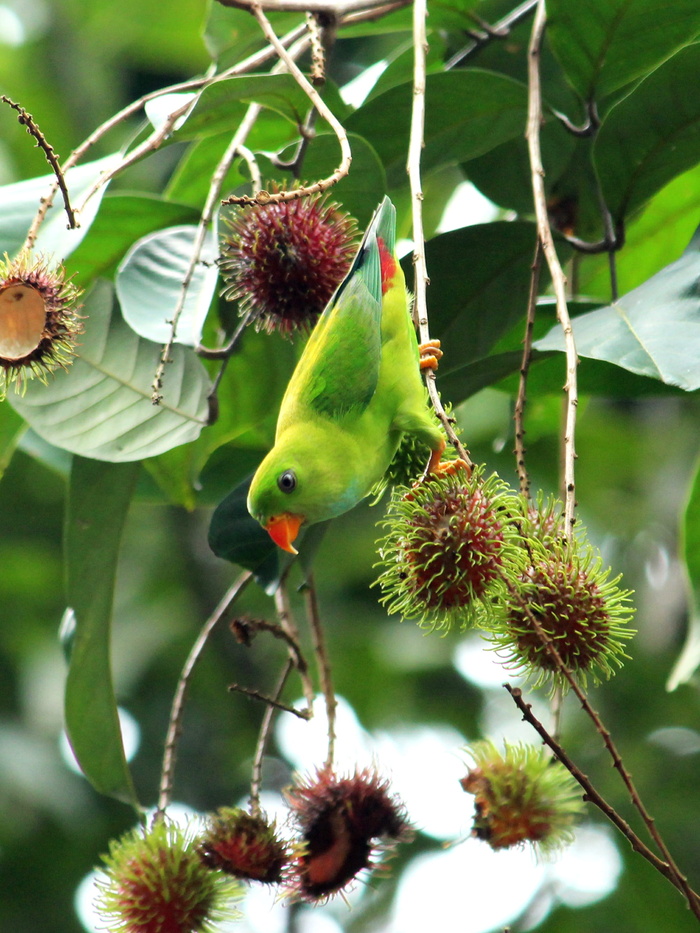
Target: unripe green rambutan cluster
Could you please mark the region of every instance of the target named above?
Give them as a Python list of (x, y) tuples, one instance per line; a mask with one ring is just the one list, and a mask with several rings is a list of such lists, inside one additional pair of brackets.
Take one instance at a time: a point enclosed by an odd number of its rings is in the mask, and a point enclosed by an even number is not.
[(467, 775), (460, 782), (464, 790), (475, 796), (475, 812), (472, 835), (487, 842), (495, 850), (531, 843), (540, 852), (547, 854), (573, 840), (573, 825), (584, 808), (582, 791), (568, 771), (541, 747), (504, 744), (504, 753), (499, 752), (493, 743), (485, 740), (472, 743), (467, 749), (473, 763)]
[(469, 475), (463, 470), (447, 476), (432, 476), (410, 488), (397, 488), (392, 497), (384, 524), (388, 532), (378, 545), (382, 573), (377, 580), (389, 612), (412, 618), (428, 629), (478, 626), (510, 668), (530, 677), (535, 686), (568, 687), (562, 665), (585, 685), (588, 676), (596, 682), (613, 674), (622, 664), (626, 642), (632, 637), (630, 591), (622, 590), (582, 532), (570, 539), (565, 536), (561, 508), (555, 500), (528, 503), (494, 475), (485, 479), (481, 468)]

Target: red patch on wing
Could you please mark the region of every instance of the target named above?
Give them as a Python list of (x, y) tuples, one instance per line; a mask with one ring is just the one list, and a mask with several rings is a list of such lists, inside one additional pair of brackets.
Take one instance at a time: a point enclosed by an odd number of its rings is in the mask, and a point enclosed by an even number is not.
[(395, 258), (387, 249), (382, 238), (378, 237), (377, 240), (380, 256), (381, 268), (382, 292), (383, 296), (388, 291), (392, 284), (397, 271), (397, 262)]

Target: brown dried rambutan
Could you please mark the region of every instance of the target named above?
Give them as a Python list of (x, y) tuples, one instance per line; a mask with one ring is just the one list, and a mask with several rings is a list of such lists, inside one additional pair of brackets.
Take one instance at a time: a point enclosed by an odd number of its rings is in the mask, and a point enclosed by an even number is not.
[(308, 901), (318, 901), (340, 891), (363, 870), (377, 867), (372, 855), (386, 850), (389, 843), (403, 841), (411, 835), (402, 804), (389, 791), (388, 781), (382, 780), (371, 768), (356, 772), (349, 777), (339, 777), (328, 767), (305, 780), (301, 780), (286, 792), (286, 797), (301, 834), (303, 846), (295, 867), (296, 877), (290, 893)]
[(487, 842), (495, 850), (530, 842), (545, 853), (573, 840), (573, 823), (584, 807), (582, 792), (573, 778), (559, 762), (553, 761), (544, 748), (524, 745), (511, 746), (506, 741), (503, 755), (489, 740), (471, 743), (467, 750), (473, 760), (473, 767), (460, 782), (465, 791), (475, 796), (475, 814), (472, 835)]
[(241, 316), (250, 315), (257, 328), (287, 334), (311, 329), (336, 289), (348, 272), (357, 247), (357, 231), (355, 221), (334, 203), (328, 203), (323, 196), (318, 195), (287, 201), (274, 201), (240, 208), (228, 222), (230, 232), (223, 238), (219, 263), (225, 283), (224, 297), (237, 302)]
[(58, 368), (66, 368), (75, 350), (77, 335), (82, 332), (82, 324), (76, 305), (80, 292), (65, 276), (65, 269), (59, 265), (51, 266), (45, 258), (32, 259), (26, 250), (12, 261), (6, 254), (4, 261), (0, 261), (0, 397), (3, 397), (8, 387), (13, 383), (17, 392), (23, 392), (27, 381), (35, 376), (45, 383), (49, 373)]
[(277, 835), (274, 823), (270, 824), (264, 816), (252, 815), (241, 808), (221, 808), (211, 816), (198, 848), (200, 856), (206, 865), (239, 878), (267, 883), (279, 883), (282, 879), (284, 870), (290, 859), (289, 847)]
[(516, 579), (524, 564), (525, 554), (519, 544), (517, 517), (521, 508), (519, 499), (495, 474), (484, 480), (482, 470), (475, 470), (469, 478), (464, 471), (444, 476), (431, 476), (408, 491), (404, 488), (394, 491), (384, 523), (389, 532), (379, 543), (380, 564), (384, 569), (378, 580), (389, 613), (398, 612), (433, 628), (448, 628), (455, 622), (463, 625), (487, 625), (507, 594), (505, 579)]

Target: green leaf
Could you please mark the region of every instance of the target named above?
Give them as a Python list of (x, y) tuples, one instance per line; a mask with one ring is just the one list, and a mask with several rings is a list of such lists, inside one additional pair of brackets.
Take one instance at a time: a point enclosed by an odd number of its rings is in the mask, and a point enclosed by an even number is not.
[(700, 148), (700, 95), (689, 91), (695, 87), (700, 69), (700, 45), (694, 45), (681, 51), (638, 85), (634, 91), (612, 108), (604, 120), (594, 144), (594, 159), (607, 205), (615, 219), (619, 221), (646, 201), (674, 177), (698, 163)]
[(696, 0), (676, 0), (672, 4), (662, 0), (588, 0), (583, 4), (569, 0), (547, 0), (547, 31), (548, 39), (570, 82), (584, 100), (599, 99), (651, 71), (680, 48), (688, 44), (700, 31), (700, 6)]
[[(0, 187), (0, 256), (7, 252), (11, 257), (22, 247), (29, 229), (38, 211), (41, 198), (45, 197), (55, 179), (55, 175), (45, 175)], [(80, 226), (73, 230), (67, 229), (67, 219), (60, 194), (55, 195), (54, 206), (41, 226), (35, 245), (37, 250), (63, 259), (75, 250), (87, 233), (98, 211), (105, 186), (91, 198), (86, 207), (80, 214)], [(71, 202), (74, 209), (80, 202), (82, 197), (100, 177), (102, 173), (119, 163), (121, 157), (117, 152), (98, 160), (69, 169), (65, 176)]]
[[(165, 196), (168, 200), (190, 205), (200, 209), (204, 204), (209, 190), (213, 168), (218, 164), (231, 141), (231, 133), (224, 133), (213, 136), (207, 136), (191, 144), (172, 175), (165, 190)], [(221, 189), (223, 196), (243, 184), (246, 180), (242, 175), (240, 169), (241, 161), (235, 161), (226, 175)], [(197, 218), (183, 218), (183, 222), (190, 221)], [(162, 224), (167, 227), (172, 224)]]
[(685, 571), (689, 605), (689, 620), (685, 643), (667, 682), (667, 690), (673, 690), (691, 679), (700, 665), (700, 477), (700, 461), (698, 459), (688, 493), (681, 523), (681, 554)]
[(195, 439), (207, 422), (209, 380), (203, 367), (192, 351), (174, 345), (171, 355), (173, 362), (166, 367), (161, 405), (155, 407), (151, 400), (153, 380), (160, 356), (160, 346), (140, 338), (125, 324), (114, 305), (112, 285), (101, 280), (87, 296), (83, 312), (88, 318), (75, 361), (66, 371), (58, 370), (46, 386), (35, 379), (29, 383), (24, 396), (10, 396), (8, 400), (40, 436), (56, 446), (80, 455), (101, 460), (118, 461), (139, 460)]
[(500, 222), (465, 227), (436, 237), (426, 244), (426, 256), (431, 283), (428, 293), (431, 328), (431, 334), (442, 341), (445, 356), (440, 365), (439, 375), (446, 376), (454, 369), (466, 362), (486, 356), (500, 337), (510, 329), (525, 314), (536, 238), (535, 225), (524, 221)]
[(9, 464), (18, 445), (26, 430), (26, 425), (16, 412), (8, 404), (0, 404), (0, 478), (1, 478)]
[[(156, 231), (138, 240), (129, 250), (118, 268), (116, 279), (116, 291), (124, 319), (139, 336), (163, 344), (168, 341), (172, 329), (170, 324), (180, 300), (183, 282), (187, 274), (198, 231), (197, 226), (183, 225)], [(178, 321), (175, 341), (186, 346), (196, 346), (201, 338), (203, 325), (209, 310), (218, 280), (218, 245), (215, 234), (211, 230), (207, 230), (200, 256), (190, 280), (190, 286)]]
[(76, 758), (89, 781), (98, 791), (138, 807), (138, 801), (124, 753), (110, 667), (110, 622), (120, 539), (139, 468), (137, 464), (108, 465), (74, 457), (68, 496), (64, 541), (67, 572), (67, 600), (75, 620), (75, 629), (71, 640), (70, 663), (65, 694), (65, 717), (67, 733)]
[(75, 270), (75, 278), (85, 288), (98, 277), (107, 277), (113, 273), (117, 265), (134, 241), (158, 229), (196, 221), (199, 215), (193, 208), (185, 204), (166, 201), (154, 196), (108, 194), (104, 199), (100, 210), (87, 236), (72, 255), (69, 264), (71, 270)]
[[(690, 391), (700, 387), (700, 261), (700, 235), (697, 231), (688, 248), (678, 260), (662, 270), (642, 285), (623, 296), (611, 305), (580, 316), (572, 323), (578, 355), (607, 361), (630, 371)], [(534, 345), (540, 350), (563, 350), (563, 338), (558, 327)]]
[[(426, 109), (425, 142), (422, 161), (424, 172), (448, 163), (465, 161), (488, 152), (503, 142), (522, 134), (527, 114), (527, 90), (525, 85), (496, 73), (471, 69), (430, 75), (426, 82)], [(390, 187), (400, 187), (406, 181), (406, 162), (413, 95), (412, 85), (407, 83), (393, 88), (369, 101), (346, 120), (346, 129), (367, 139), (376, 150), (385, 167)]]

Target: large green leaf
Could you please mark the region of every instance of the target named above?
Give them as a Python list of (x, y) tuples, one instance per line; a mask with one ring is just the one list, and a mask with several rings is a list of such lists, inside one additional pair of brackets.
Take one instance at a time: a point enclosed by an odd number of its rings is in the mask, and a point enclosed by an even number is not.
[[(40, 199), (46, 196), (48, 190), (55, 179), (55, 175), (45, 175), (0, 187), (0, 257), (6, 252), (12, 257), (21, 247), (40, 206)], [(53, 207), (40, 228), (35, 248), (48, 256), (54, 255), (60, 259), (65, 258), (77, 247), (87, 233), (97, 213), (105, 188), (103, 187), (89, 202), (80, 215), (80, 226), (75, 229), (67, 229), (67, 218), (59, 192), (56, 196)], [(120, 162), (120, 154), (114, 153), (101, 159), (78, 166), (67, 171), (65, 178), (72, 206), (79, 206), (82, 197), (104, 172)]]
[[(700, 292), (697, 285), (700, 280), (700, 231), (696, 233), (688, 248), (678, 260), (662, 270), (642, 285), (623, 296), (611, 305), (580, 316), (572, 323), (578, 355), (607, 361), (635, 373), (690, 391), (700, 387)], [(563, 350), (563, 338), (557, 326), (543, 339), (535, 343), (538, 350)]]
[(567, 0), (547, 0), (548, 38), (570, 82), (585, 101), (602, 97), (651, 71), (700, 32), (700, 6), (696, 0), (676, 0), (672, 3), (662, 0), (586, 0), (585, 4)]
[(442, 341), (445, 356), (440, 365), (440, 376), (445, 376), (465, 363), (486, 356), (500, 337), (510, 330), (515, 321), (525, 315), (536, 236), (535, 226), (527, 221), (480, 224), (463, 228), (435, 237), (426, 244), (426, 255), (431, 282), (428, 294), (431, 334)]
[[(183, 225), (156, 231), (140, 239), (130, 248), (119, 267), (116, 278), (116, 291), (124, 319), (138, 335), (152, 341), (164, 343), (169, 339), (172, 328), (171, 322), (181, 298), (182, 288), (190, 263), (198, 228), (192, 225)], [(210, 228), (206, 233), (200, 256), (190, 280), (190, 285), (177, 324), (175, 342), (188, 346), (195, 346), (200, 342), (203, 326), (215, 292), (218, 279), (218, 245), (215, 234)]]
[(125, 324), (114, 303), (112, 285), (101, 280), (86, 297), (84, 311), (87, 321), (75, 361), (66, 371), (58, 371), (46, 386), (35, 380), (29, 383), (25, 396), (9, 395), (12, 405), (29, 423), (38, 434), (56, 446), (87, 457), (113, 461), (139, 460), (195, 439), (207, 422), (207, 397), (209, 382), (205, 370), (192, 352), (180, 346), (173, 346), (171, 355), (173, 362), (166, 367), (161, 404), (153, 406), (151, 385), (160, 359), (161, 346), (140, 338)]
[(135, 790), (124, 754), (110, 667), (110, 622), (120, 538), (139, 468), (138, 464), (104, 464), (74, 456), (68, 496), (64, 540), (65, 559), (67, 570), (67, 601), (75, 626), (71, 640), (70, 663), (65, 692), (65, 719), (67, 733), (76, 758), (86, 776), (98, 791), (138, 806)]
[(675, 176), (700, 162), (700, 95), (689, 90), (695, 88), (700, 70), (700, 45), (694, 45), (681, 51), (639, 84), (637, 88), (610, 110), (601, 127), (594, 146), (594, 160), (608, 207), (615, 218), (620, 220), (645, 202)]
[[(470, 68), (470, 70), (428, 75), (426, 86), (426, 116), (423, 166), (426, 171), (451, 162), (461, 162), (483, 154), (523, 132), (527, 113), (527, 91), (525, 85), (495, 73)], [(347, 120), (345, 128), (366, 138), (376, 150), (385, 167), (390, 188), (405, 184), (407, 154), (413, 94), (411, 84), (401, 84), (369, 101)]]
[[(231, 133), (225, 133), (212, 136), (207, 136), (194, 142), (189, 146), (170, 179), (165, 189), (165, 196), (168, 200), (188, 204), (198, 208), (204, 205), (209, 190), (213, 166), (218, 164), (231, 141)], [(240, 171), (240, 161), (234, 161), (226, 175), (221, 189), (223, 197), (246, 181)]]
[(189, 205), (163, 200), (155, 196), (141, 195), (108, 194), (104, 199), (100, 210), (86, 238), (72, 255), (69, 263), (71, 270), (75, 269), (77, 281), (86, 286), (99, 276), (105, 277), (111, 274), (134, 241), (158, 229), (197, 221), (198, 213)]
[(0, 409), (0, 479), (9, 464), (16, 449), (26, 429), (26, 425), (16, 412), (6, 404), (1, 404)]

